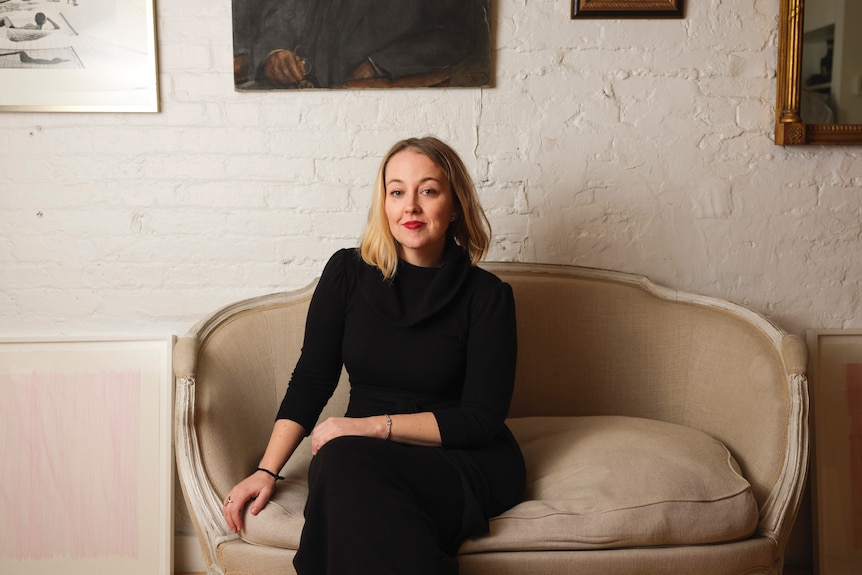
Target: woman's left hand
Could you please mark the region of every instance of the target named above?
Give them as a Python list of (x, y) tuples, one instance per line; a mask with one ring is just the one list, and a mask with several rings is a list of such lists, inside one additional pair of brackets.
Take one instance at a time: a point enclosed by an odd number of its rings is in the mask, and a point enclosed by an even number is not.
[(438, 447), (443, 444), (435, 415), (429, 411), (420, 413), (402, 414), (387, 416), (383, 415), (361, 418), (333, 417), (326, 420), (315, 427), (311, 435), (311, 442), (312, 454), (315, 455), (325, 444), (333, 439), (344, 436), (357, 436), (378, 438), (406, 444)]
[(312, 454), (315, 455), (325, 444), (334, 439), (344, 436), (385, 437), (386, 429), (385, 416), (362, 418), (332, 417), (327, 419), (315, 427), (311, 435), (311, 442)]

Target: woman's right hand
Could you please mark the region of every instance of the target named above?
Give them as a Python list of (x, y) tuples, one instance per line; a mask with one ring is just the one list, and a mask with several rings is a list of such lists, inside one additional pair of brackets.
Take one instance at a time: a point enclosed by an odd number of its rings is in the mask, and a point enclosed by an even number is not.
[[(245, 507), (250, 504), (251, 515), (257, 515), (268, 503), (273, 493), (276, 480), (270, 473), (258, 470), (233, 487), (223, 501), (223, 515), (228, 527), (233, 534), (244, 529)], [(276, 421), (266, 451), (259, 464), (262, 469), (280, 470), (293, 453), (305, 435), (304, 428), (299, 424), (290, 420), (282, 419)]]
[(244, 528), (243, 520), (246, 506), (250, 504), (250, 511), (252, 515), (257, 515), (266, 505), (270, 499), (274, 490), (276, 480), (265, 472), (257, 471), (233, 487), (223, 502), (223, 515), (231, 533), (237, 533)]

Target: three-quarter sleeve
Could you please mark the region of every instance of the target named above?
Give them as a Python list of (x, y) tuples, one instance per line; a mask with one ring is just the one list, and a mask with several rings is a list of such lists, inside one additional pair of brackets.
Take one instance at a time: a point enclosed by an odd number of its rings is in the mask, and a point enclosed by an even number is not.
[(289, 419), (302, 425), (307, 435), (311, 433), (324, 407), (336, 388), (342, 370), (342, 341), (344, 329), (346, 286), (346, 262), (355, 253), (351, 250), (340, 250), (332, 256), (323, 271), (310, 303), (306, 323), (302, 351), (277, 414), (277, 419)]
[(517, 348), (517, 341), (514, 297), (510, 286), (493, 277), (493, 285), (474, 293), (470, 305), (470, 319), (465, 373), (462, 396), (458, 405), (434, 410), (444, 447), (455, 448), (475, 447), (488, 444), (497, 436), (504, 425), (513, 394)]

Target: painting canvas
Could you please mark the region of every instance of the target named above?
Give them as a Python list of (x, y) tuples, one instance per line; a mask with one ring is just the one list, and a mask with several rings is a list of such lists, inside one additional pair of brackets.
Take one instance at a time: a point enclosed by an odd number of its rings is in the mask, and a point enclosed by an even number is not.
[(0, 341), (0, 486), (0, 573), (20, 575), (59, 573), (66, 575), (168, 575), (171, 571), (172, 512), (171, 389), (170, 360), (173, 337), (147, 339), (92, 340)]
[(153, 0), (0, 0), (0, 111), (117, 112), (157, 112), (158, 107)]
[(238, 91), (269, 90), (457, 87), (483, 87), (491, 84), (490, 31), (489, 0), (327, 0), (233, 0), (234, 79)]
[(808, 340), (810, 354), (811, 396), (814, 415), (813, 428), (814, 445), (813, 456), (813, 490), (815, 511), (816, 551), (818, 572), (823, 575), (854, 575), (862, 572), (862, 331), (857, 330), (811, 331)]

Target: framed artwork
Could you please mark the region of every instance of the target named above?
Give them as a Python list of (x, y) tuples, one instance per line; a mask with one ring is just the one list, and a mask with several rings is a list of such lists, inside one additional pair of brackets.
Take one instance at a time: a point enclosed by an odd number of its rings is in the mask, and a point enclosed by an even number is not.
[(98, 339), (0, 340), (0, 489), (0, 574), (33, 575), (60, 573), (67, 575), (169, 575), (172, 571), (173, 460), (172, 455), (172, 388), (171, 359), (173, 336), (148, 339)]
[(604, 18), (611, 19), (646, 18), (683, 18), (683, 0), (572, 0), (572, 19)]
[(809, 364), (813, 413), (813, 449), (812, 490), (814, 506), (815, 550), (815, 563), (821, 575), (848, 575), (862, 573), (862, 330), (828, 330), (808, 332)]
[(159, 111), (155, 29), (153, 0), (0, 0), (0, 111), (69, 112), (155, 112)]
[(324, 2), (313, 0), (233, 0), (234, 80), (237, 91), (319, 89), (485, 87), (491, 84), (490, 29), (490, 0), (331, 0)]

